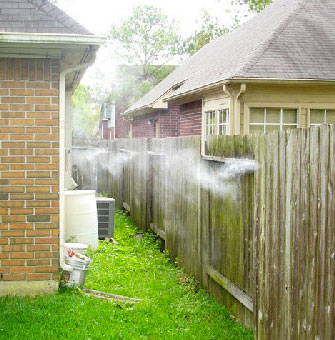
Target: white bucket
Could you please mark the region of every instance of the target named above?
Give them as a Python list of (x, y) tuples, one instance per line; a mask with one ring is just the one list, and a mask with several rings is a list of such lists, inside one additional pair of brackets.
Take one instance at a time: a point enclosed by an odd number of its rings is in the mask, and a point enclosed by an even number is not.
[(84, 259), (86, 260), (80, 259), (74, 256), (72, 257), (66, 256), (65, 259), (65, 263), (70, 266), (74, 269), (71, 271), (64, 271), (63, 274), (63, 280), (65, 281), (65, 285), (69, 287), (80, 286), (84, 286), (86, 275), (89, 265), (91, 261), (89, 258)]
[(98, 222), (96, 201), (95, 194), (95, 190), (77, 190), (73, 191), (64, 191), (65, 205), (65, 240), (72, 239), (72, 238), (77, 242), (86, 244), (96, 249), (98, 246)]
[(85, 283), (87, 270), (82, 270), (74, 269), (71, 271), (63, 271), (63, 275), (62, 275), (64, 283), (64, 285), (71, 288), (71, 287), (80, 286), (84, 286)]
[(75, 269), (82, 270), (87, 270), (91, 261), (87, 256), (85, 259), (82, 259), (78, 258), (75, 256), (71, 256), (73, 257), (66, 256), (65, 259), (65, 263), (69, 265)]
[(76, 253), (84, 255), (86, 255), (88, 247), (88, 245), (87, 244), (79, 243), (65, 243), (64, 246), (65, 250), (66, 249), (70, 248), (71, 249)]

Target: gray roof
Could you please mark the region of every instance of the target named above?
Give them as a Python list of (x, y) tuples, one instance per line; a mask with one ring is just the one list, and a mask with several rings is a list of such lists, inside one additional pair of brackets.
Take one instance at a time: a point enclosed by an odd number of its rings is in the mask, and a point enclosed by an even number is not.
[[(308, 80), (335, 80), (335, 27), (334, 23), (335, 11), (335, 0), (273, 0), (275, 1), (259, 14), (237, 29), (211, 42), (190, 58), (131, 107), (126, 112), (137, 111), (152, 104), (164, 95), (168, 98), (189, 93), (209, 85), (213, 85), (229, 79), (256, 79), (263, 78), (267, 79)], [(174, 85), (183, 82), (180, 87), (168, 93)]]
[(93, 35), (64, 12), (47, 0), (0, 0), (0, 32), (31, 33), (51, 33), (70, 34)]

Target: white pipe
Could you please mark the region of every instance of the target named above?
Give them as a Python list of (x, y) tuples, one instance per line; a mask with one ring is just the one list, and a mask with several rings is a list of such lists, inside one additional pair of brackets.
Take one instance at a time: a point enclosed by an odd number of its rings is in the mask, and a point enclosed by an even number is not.
[(66, 79), (66, 75), (70, 73), (76, 72), (88, 67), (93, 63), (94, 59), (89, 62), (72, 67), (66, 69), (60, 72), (59, 89), (59, 151), (60, 149), (59, 156), (59, 231), (60, 247), (59, 251), (60, 255), (60, 267), (65, 270), (70, 271), (74, 269), (65, 263), (64, 254), (65, 232), (65, 203), (64, 199), (65, 183), (65, 127), (66, 105), (65, 94), (66, 88), (65, 83)]
[(115, 141), (116, 131), (116, 106), (115, 99), (112, 103), (114, 112), (113, 118), (114, 120), (114, 124), (113, 124), (114, 126), (113, 133), (114, 137), (113, 135), (114, 138), (113, 138)]

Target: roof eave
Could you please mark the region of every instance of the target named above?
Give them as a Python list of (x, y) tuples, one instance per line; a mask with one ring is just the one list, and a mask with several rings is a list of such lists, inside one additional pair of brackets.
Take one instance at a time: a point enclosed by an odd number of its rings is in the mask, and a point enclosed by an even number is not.
[(194, 89), (174, 95), (169, 96), (163, 99), (164, 102), (169, 102), (178, 101), (183, 98), (197, 95), (203, 92), (208, 91), (219, 86), (222, 86), (227, 84), (240, 83), (251, 84), (249, 83), (260, 84), (272, 84), (293, 85), (297, 84), (301, 85), (302, 83), (310, 85), (316, 84), (319, 85), (335, 85), (335, 80), (329, 80), (307, 79), (291, 79), (269, 78), (230, 78), (232, 79), (227, 79), (214, 83), (210, 84)]
[(69, 44), (82, 45), (92, 45), (99, 46), (103, 44), (105, 40), (105, 38), (101, 36), (91, 35), (72, 34), (38, 33), (26, 33), (0, 32), (0, 42), (10, 43), (31, 44), (61, 44), (65, 45)]
[(333, 80), (311, 79), (294, 79), (272, 78), (234, 78), (232, 79), (228, 79), (224, 81), (224, 84), (244, 83), (247, 84), (262, 84), (293, 85), (297, 84), (302, 85), (302, 82), (303, 83), (307, 85), (311, 85), (315, 84), (320, 85), (334, 85), (335, 83), (335, 79)]
[[(126, 116), (132, 116), (144, 114), (153, 113), (151, 112), (167, 109), (167, 106), (165, 105), (160, 106), (159, 101), (162, 97), (162, 95), (160, 98), (151, 103), (132, 110), (128, 110), (121, 114), (121, 115)], [(165, 101), (163, 100), (161, 101), (165, 103)]]
[(154, 109), (152, 105), (147, 105), (139, 108), (127, 111), (126, 111), (123, 113), (121, 113), (121, 116), (131, 116), (131, 117), (140, 115), (147, 114), (151, 113), (155, 111), (159, 111), (161, 109), (155, 108)]
[(170, 102), (181, 99), (185, 97), (194, 96), (200, 94), (205, 91), (211, 90), (212, 88), (216, 88), (220, 86), (223, 86), (225, 82), (226, 81), (223, 80), (210, 84), (205, 85), (198, 88), (194, 89), (184, 92), (174, 95), (169, 96), (163, 99), (164, 102)]

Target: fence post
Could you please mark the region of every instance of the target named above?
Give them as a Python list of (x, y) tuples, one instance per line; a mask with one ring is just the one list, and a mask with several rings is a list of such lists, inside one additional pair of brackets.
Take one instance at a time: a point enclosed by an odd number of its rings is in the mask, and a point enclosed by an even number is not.
[[(211, 239), (210, 230), (210, 221), (209, 217), (210, 207), (210, 192), (209, 188), (204, 188), (199, 186), (199, 209), (200, 221), (199, 225), (200, 231), (200, 236), (199, 245), (201, 257), (202, 277), (202, 283), (204, 287), (208, 288), (209, 284), (209, 278), (207, 269), (210, 264), (210, 237)], [(209, 175), (210, 168), (209, 164), (205, 160), (200, 160), (200, 173), (203, 169)]]
[(148, 228), (153, 221), (153, 206), (152, 208), (153, 200), (153, 158), (154, 157), (149, 154), (147, 154), (147, 158), (148, 164), (147, 162), (146, 185), (146, 224)]

